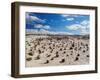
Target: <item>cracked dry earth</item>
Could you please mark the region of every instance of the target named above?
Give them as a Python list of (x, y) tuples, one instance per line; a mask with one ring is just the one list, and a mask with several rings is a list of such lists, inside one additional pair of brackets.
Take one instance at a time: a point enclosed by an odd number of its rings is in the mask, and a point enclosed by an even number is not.
[(26, 50), (25, 57), (26, 58), (25, 65), (26, 67), (45, 66), (49, 66), (64, 65), (82, 65), (89, 64), (89, 39), (80, 38), (71, 36), (45, 36), (31, 35), (27, 35), (26, 38), (26, 43), (25, 41), (26, 47), (25, 45)]

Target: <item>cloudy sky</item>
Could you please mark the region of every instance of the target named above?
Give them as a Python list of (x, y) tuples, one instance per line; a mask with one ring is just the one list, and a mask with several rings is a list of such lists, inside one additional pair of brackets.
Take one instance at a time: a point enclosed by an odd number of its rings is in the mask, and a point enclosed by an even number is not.
[(43, 13), (38, 13), (30, 12), (26, 12), (26, 29), (30, 29), (36, 31), (52, 32), (59, 33), (66, 33), (70, 34), (79, 35), (84, 34), (82, 35), (87, 34), (89, 34), (89, 30), (90, 26), (89, 21), (90, 21), (89, 19), (89, 15), (73, 14), (59, 14)]

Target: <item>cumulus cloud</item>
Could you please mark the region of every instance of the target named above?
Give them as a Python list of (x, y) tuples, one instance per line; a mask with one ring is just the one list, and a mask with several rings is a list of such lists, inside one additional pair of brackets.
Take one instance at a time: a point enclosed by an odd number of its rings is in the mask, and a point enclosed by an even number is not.
[(50, 31), (44, 29), (40, 29), (40, 32), (49, 33)]
[(64, 14), (60, 16), (64, 17), (76, 17), (80, 15), (77, 14)]
[(65, 20), (69, 21), (73, 21), (74, 19), (74, 17), (70, 15), (66, 15), (68, 14), (64, 15), (66, 14), (60, 16), (64, 17), (63, 21), (67, 21)]
[(66, 14), (64, 14), (60, 16), (64, 17), (68, 17), (70, 15)]
[(26, 13), (26, 20), (31, 21), (39, 22), (44, 23), (45, 21), (45, 19), (41, 19), (36, 16), (29, 15), (29, 13)]
[(73, 19), (75, 18), (66, 18), (66, 20), (71, 21), (75, 20)]
[(67, 32), (56, 32), (56, 34), (63, 35), (75, 35), (73, 33)]
[(86, 29), (81, 29), (81, 34), (89, 34), (89, 31), (85, 30)]
[(41, 24), (34, 24), (34, 28), (43, 28), (43, 25)]
[(42, 28), (46, 29), (50, 29), (50, 26), (48, 25), (46, 25)]
[(82, 26), (88, 26), (89, 25), (89, 21), (87, 20), (85, 20), (80, 23)]
[(34, 24), (34, 28), (41, 29), (50, 29), (50, 26), (48, 25), (36, 24)]
[(80, 34), (89, 34), (89, 29), (90, 25), (88, 20), (85, 20), (83, 21), (79, 24), (73, 24), (69, 26), (66, 26), (67, 29), (75, 31), (76, 30), (80, 30)]
[(79, 24), (72, 24), (74, 25), (66, 26), (67, 29), (72, 30), (76, 30), (80, 29), (81, 25)]

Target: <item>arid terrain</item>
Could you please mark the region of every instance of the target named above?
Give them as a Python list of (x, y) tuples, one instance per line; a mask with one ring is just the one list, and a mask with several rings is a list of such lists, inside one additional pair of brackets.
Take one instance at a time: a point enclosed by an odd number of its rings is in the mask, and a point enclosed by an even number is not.
[(86, 34), (85, 36), (79, 35), (75, 36), (77, 35), (65, 35), (67, 36), (63, 35), (26, 35), (25, 50), (26, 50), (25, 57), (26, 57), (25, 61), (25, 65), (26, 67), (45, 66), (50, 66), (67, 65), (82, 65), (89, 64), (89, 55), (90, 57), (89, 50), (89, 38)]

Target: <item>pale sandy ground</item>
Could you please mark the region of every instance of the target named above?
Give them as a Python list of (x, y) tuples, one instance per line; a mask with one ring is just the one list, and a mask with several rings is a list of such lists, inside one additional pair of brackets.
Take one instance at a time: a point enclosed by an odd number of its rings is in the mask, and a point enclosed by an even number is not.
[(25, 60), (26, 67), (44, 66), (49, 66), (64, 65), (82, 65), (89, 64), (89, 39), (81, 39), (83, 38), (78, 39), (77, 37), (70, 36), (66, 36), (65, 39), (62, 35), (62, 37), (58, 37), (57, 35), (57, 37), (43, 36), (31, 35), (27, 35), (26, 38), (26, 62)]

